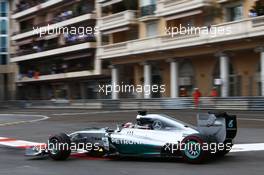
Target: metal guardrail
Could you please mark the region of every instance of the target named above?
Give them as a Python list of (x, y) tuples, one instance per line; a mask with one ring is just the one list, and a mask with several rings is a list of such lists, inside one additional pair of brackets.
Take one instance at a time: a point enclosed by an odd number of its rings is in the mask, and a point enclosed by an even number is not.
[(38, 101), (34, 100), (20, 101), (16, 101), (0, 102), (0, 108), (10, 108), (14, 107), (25, 108), (65, 108), (88, 109), (120, 109), (124, 110), (135, 109), (171, 109), (201, 109), (212, 110), (216, 109), (223, 110), (264, 110), (264, 97), (240, 97), (218, 98), (214, 98), (204, 97), (200, 99), (199, 107), (195, 107), (193, 98), (179, 98), (173, 99), (169, 98), (153, 99), (125, 99), (115, 100), (103, 99), (91, 100), (87, 99), (81, 100), (46, 100)]

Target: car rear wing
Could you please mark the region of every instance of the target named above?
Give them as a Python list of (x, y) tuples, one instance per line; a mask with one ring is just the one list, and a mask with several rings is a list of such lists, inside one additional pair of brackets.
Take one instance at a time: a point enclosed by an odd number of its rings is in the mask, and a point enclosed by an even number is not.
[(203, 135), (213, 137), (219, 142), (222, 143), (226, 141), (230, 141), (233, 140), (237, 133), (237, 123), (236, 116), (234, 115), (229, 115), (225, 112), (219, 113), (214, 112), (210, 112), (207, 114), (198, 114), (197, 117), (197, 123), (199, 132)]

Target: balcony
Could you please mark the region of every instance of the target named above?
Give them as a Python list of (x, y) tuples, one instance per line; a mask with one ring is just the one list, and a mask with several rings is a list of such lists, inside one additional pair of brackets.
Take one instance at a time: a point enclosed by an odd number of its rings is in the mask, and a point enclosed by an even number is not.
[(94, 14), (87, 14), (83, 15), (62, 21), (57, 23), (42, 27), (37, 28), (37, 30), (33, 30), (33, 27), (32, 30), (24, 33), (18, 34), (15, 35), (11, 37), (11, 40), (18, 40), (40, 34), (40, 31), (48, 31), (57, 29), (63, 27), (75, 24), (81, 22), (91, 19), (95, 19), (96, 17), (96, 15)]
[(27, 15), (34, 13), (42, 9), (47, 8), (62, 2), (65, 1), (70, 1), (68, 0), (39, 0), (38, 2), (34, 1), (31, 2), (33, 3), (26, 2), (22, 4), (18, 4), (18, 6), (16, 10), (15, 9), (13, 16), (12, 14), (12, 19), (15, 19), (20, 18)]
[(101, 6), (107, 6), (118, 3), (124, 1), (122, 0), (99, 0), (97, 1), (103, 5)]
[(246, 19), (238, 21), (220, 24), (211, 27), (223, 28), (227, 29), (230, 28), (230, 34), (220, 34), (220, 33), (216, 35), (211, 33), (202, 32), (209, 29), (205, 27), (201, 28), (201, 32), (194, 33), (183, 35), (176, 35), (173, 37), (169, 35), (159, 36), (144, 39), (134, 40), (126, 42), (108, 45), (102, 46), (98, 48), (98, 53), (97, 55), (99, 59), (108, 59), (116, 57), (126, 56), (128, 55), (139, 54), (158, 51), (162, 51), (171, 49), (175, 49), (200, 45), (210, 44), (227, 41), (253, 37), (264, 36), (264, 15), (259, 17)]
[(37, 77), (30, 77), (32, 78), (25, 76), (21, 76), (15, 81), (18, 83), (36, 82), (41, 81), (55, 80), (69, 78), (80, 78), (90, 76), (95, 76), (104, 74), (105, 75), (110, 75), (111, 73), (109, 69), (103, 69), (102, 72), (95, 70), (87, 70), (77, 71), (73, 72), (61, 73), (46, 75), (41, 75)]
[(264, 26), (264, 16), (259, 16), (261, 17), (252, 18), (252, 23), (253, 27), (259, 27)]
[[(34, 53), (46, 51), (63, 47), (68, 47), (66, 46), (74, 45), (87, 42), (96, 42), (96, 40), (95, 35), (73, 35), (67, 34), (69, 35), (63, 35), (63, 37), (60, 37), (61, 44), (58, 39), (60, 35), (46, 35), (48, 36), (41, 38), (37, 38), (35, 41), (34, 39), (28, 40), (24, 40), (25, 43), (21, 42), (22, 44), (19, 48), (19, 52), (16, 53), (15, 56), (20, 56)], [(12, 54), (11, 57), (14, 57)], [(51, 39), (52, 41), (48, 40)]]
[(85, 49), (94, 48), (96, 48), (96, 43), (94, 42), (84, 42), (86, 43), (77, 44), (69, 46), (65, 46), (61, 48), (57, 48), (44, 51), (35, 53), (32, 53), (32, 50), (28, 50), (30, 51), (22, 53), (27, 55), (18, 56), (19, 54), (12, 58), (11, 57), (11, 62), (17, 62), (22, 61), (39, 58), (44, 57), (61, 54), (71, 52), (77, 51)]
[(97, 75), (96, 71), (90, 70), (84, 70), (86, 71), (81, 71), (73, 72), (63, 73), (47, 75), (43, 75), (36, 77), (34, 77), (30, 78), (25, 76), (21, 77), (17, 80), (17, 83), (21, 83), (32, 82), (40, 81), (55, 80), (59, 79), (72, 78), (83, 77)]
[(38, 28), (53, 24), (57, 23), (81, 16), (86, 14), (90, 14), (94, 13), (94, 8), (93, 4), (89, 4), (85, 9), (81, 9), (77, 10), (73, 7), (71, 9), (67, 9), (63, 8), (60, 10), (56, 11), (55, 15), (54, 13), (52, 19), (48, 21), (44, 20), (45, 22), (42, 20), (36, 24), (28, 24), (26, 28), (22, 29), (18, 32), (14, 32), (13, 35), (15, 35), (23, 33), (30, 31), (34, 28)]
[(157, 4), (157, 8), (156, 13), (157, 16), (163, 16), (172, 15), (178, 13), (187, 11), (199, 8), (206, 6), (209, 6), (210, 4), (209, 0), (159, 0)]
[(99, 27), (101, 31), (119, 27), (124, 26), (131, 24), (136, 24), (137, 22), (137, 12), (132, 10), (126, 10), (126, 11), (118, 13), (103, 17), (99, 20)]

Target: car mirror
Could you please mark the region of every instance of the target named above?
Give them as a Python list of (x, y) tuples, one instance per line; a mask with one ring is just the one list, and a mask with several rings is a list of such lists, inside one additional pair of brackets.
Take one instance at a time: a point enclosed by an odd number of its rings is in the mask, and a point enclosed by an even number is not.
[(117, 128), (116, 131), (119, 132), (121, 131), (121, 128), (119, 124), (117, 124)]

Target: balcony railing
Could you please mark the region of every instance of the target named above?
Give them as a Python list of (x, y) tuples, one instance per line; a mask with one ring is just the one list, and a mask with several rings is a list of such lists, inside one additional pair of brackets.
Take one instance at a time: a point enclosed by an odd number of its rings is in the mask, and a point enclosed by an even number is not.
[(118, 3), (124, 1), (122, 0), (97, 0), (98, 2), (102, 4), (102, 6), (107, 6)]
[(261, 17), (253, 18), (252, 17), (252, 21), (253, 27), (263, 26), (264, 24), (264, 16), (259, 16)]
[(162, 16), (171, 15), (176, 13), (183, 12), (198, 8), (205, 6), (210, 5), (210, 0), (159, 0), (157, 4), (157, 8), (156, 13), (158, 16)]
[(19, 75), (19, 79), (25, 79), (23, 78), (32, 79), (39, 79), (40, 76), (45, 76), (59, 74), (64, 74), (73, 72), (90, 71), (94, 70), (94, 66), (92, 62), (86, 59), (82, 59), (74, 60), (74, 62), (69, 61), (65, 61), (62, 59), (63, 60), (57, 60), (55, 65), (54, 63), (54, 59), (52, 63), (52, 61), (46, 60), (47, 61), (41, 63), (37, 62), (35, 63), (33, 67), (35, 69), (32, 69), (32, 65), (20, 65), (20, 69), (23, 69)]
[(28, 52), (27, 54), (25, 51), (22, 53), (26, 55), (19, 56), (18, 54), (16, 54), (12, 57), (10, 61), (12, 62), (16, 62), (28, 60), (44, 57), (45, 57), (62, 54), (72, 52), (81, 50), (85, 49), (89, 49), (96, 48), (96, 43), (94, 42), (86, 42), (82, 43), (73, 45), (65, 45), (62, 47), (57, 47), (53, 49), (45, 50), (38, 52), (34, 51), (33, 49), (27, 50)]
[[(264, 15), (259, 17), (246, 19), (244, 20), (225, 23), (213, 26), (211, 27), (226, 29), (230, 28), (230, 34), (224, 33), (226, 34), (220, 32), (217, 34), (205, 32), (204, 30), (208, 30), (208, 27), (201, 28), (201, 32), (190, 32), (184, 35), (180, 34), (176, 35), (172, 37), (171, 35), (158, 36), (150, 38), (135, 40), (114, 44), (102, 46), (98, 48), (98, 57), (102, 59), (124, 56), (135, 54), (147, 53), (148, 52), (159, 51), (171, 49), (181, 48), (213, 43), (233, 40), (246, 38), (251, 37), (264, 36)], [(256, 25), (256, 20), (257, 22), (258, 25)]]
[(95, 19), (95, 14), (91, 14), (90, 13), (86, 14), (72, 18), (68, 19), (67, 20), (52, 24), (51, 25), (38, 28), (37, 32), (36, 30), (35, 32), (32, 27), (31, 31), (25, 32), (26, 33), (17, 34), (11, 37), (11, 40), (17, 40), (21, 39), (35, 35), (39, 34), (41, 32), (39, 31), (44, 31), (57, 29), (61, 27), (63, 27), (75, 24), (81, 22), (91, 19)]
[(47, 8), (59, 3), (64, 2), (71, 1), (69, 0), (34, 0), (36, 1), (30, 0), (24, 0), (24, 3), (20, 4), (22, 3), (17, 4), (17, 8), (13, 13), (12, 18), (17, 19), (15, 18), (20, 18), (22, 17), (38, 11), (42, 9)]
[(21, 82), (19, 83), (26, 82), (42, 81), (49, 80), (63, 79), (68, 78), (75, 78), (80, 77), (93, 76), (97, 74), (96, 71), (92, 70), (84, 70), (80, 71), (72, 72), (62, 73), (46, 75), (41, 75), (33, 77), (21, 76), (17, 79), (17, 82)]
[(82, 15), (88, 14), (92, 14), (94, 9), (92, 8), (90, 9), (88, 9), (83, 11), (77, 12), (73, 12), (70, 14), (66, 14), (62, 16), (59, 15), (54, 17), (52, 20), (44, 22), (40, 22), (36, 24), (31, 27), (29, 27), (19, 31), (20, 32), (15, 32), (11, 35), (15, 35), (23, 33), (30, 31), (34, 28), (43, 27), (49, 25), (55, 24), (61, 22), (74, 18), (75, 18)]
[(39, 5), (48, 1), (50, 0), (41, 0), (31, 1), (33, 0), (23, 1), (24, 0), (20, 1), (17, 5), (16, 3), (17, 8), (16, 6), (17, 9), (13, 11), (15, 12), (13, 13), (17, 13), (28, 9), (35, 6)]
[(66, 39), (65, 37), (65, 41), (66, 43), (62, 45), (57, 44), (59, 43), (49, 44), (41, 44), (44, 46), (40, 46), (37, 44), (33, 44), (33, 48), (36, 47), (36, 49), (24, 49), (26, 50), (21, 49), (15, 54), (11, 55), (11, 57), (23, 56), (24, 55), (35, 53), (42, 52), (55, 49), (66, 47), (73, 45), (79, 44), (87, 42), (96, 42), (96, 40), (95, 36), (91, 35), (92, 36), (84, 35), (80, 37), (79, 36), (75, 36), (74, 39)]
[(118, 13), (103, 17), (99, 20), (99, 24), (100, 30), (105, 30), (118, 27), (127, 25), (137, 23), (136, 19), (137, 17), (137, 12), (132, 10), (126, 10), (126, 11)]

